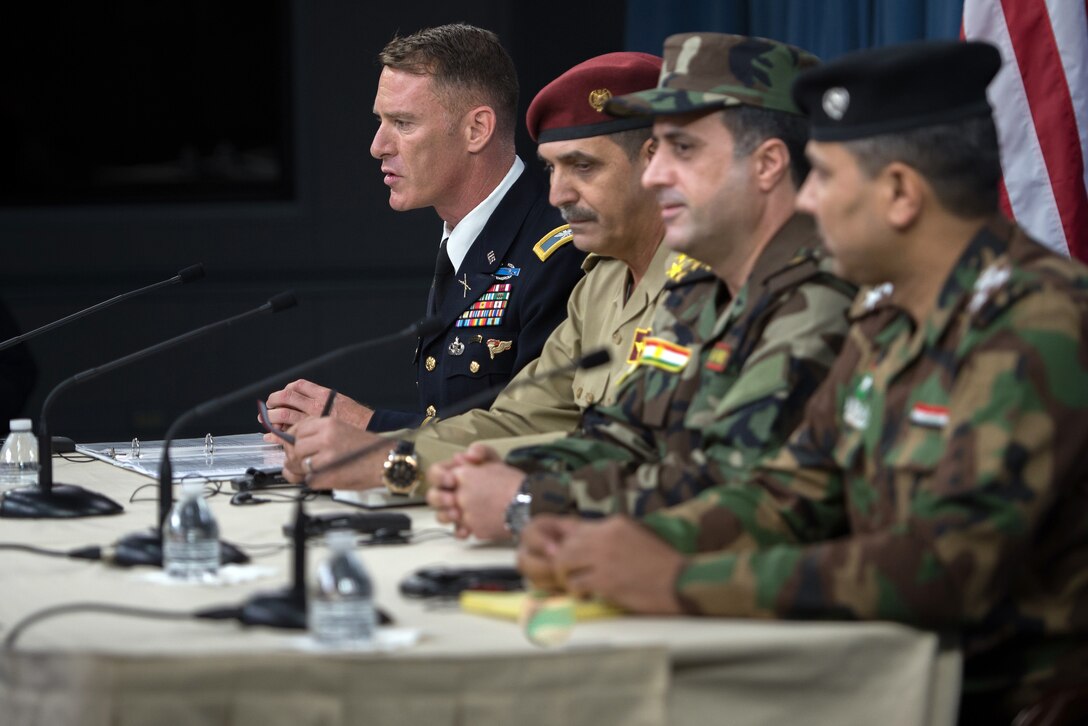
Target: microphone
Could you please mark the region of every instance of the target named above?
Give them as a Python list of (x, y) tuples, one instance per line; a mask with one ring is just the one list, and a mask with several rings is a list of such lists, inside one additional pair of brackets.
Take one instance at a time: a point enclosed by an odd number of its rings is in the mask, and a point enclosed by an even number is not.
[[(162, 529), (172, 505), (172, 467), (170, 457), (170, 444), (181, 428), (195, 419), (217, 411), (230, 403), (264, 393), (278, 383), (355, 352), (410, 337), (425, 336), (445, 328), (444, 323), (435, 316), (419, 321), (398, 332), (344, 346), (264, 378), (254, 383), (202, 403), (182, 413), (167, 430), (164, 436), (159, 476), (159, 501), (157, 522), (151, 531), (129, 534), (116, 544), (115, 563), (122, 566), (143, 565), (162, 567)], [(221, 543), (222, 563), (249, 561), (246, 555), (227, 543)]]
[(132, 291), (117, 296), (26, 333), (14, 337), (0, 343), (0, 351), (8, 348), (64, 325), (128, 299), (173, 284), (183, 284), (203, 278), (204, 274), (204, 266), (198, 263), (180, 270), (178, 274), (166, 280)]
[[(490, 403), (502, 391), (512, 391), (578, 370), (587, 370), (607, 364), (611, 358), (610, 352), (605, 347), (590, 352), (569, 363), (521, 380), (495, 386), (460, 401), (445, 418), (449, 418)], [(340, 467), (365, 457), (377, 449), (390, 446), (390, 439), (381, 437), (322, 466), (314, 468), (307, 478), (307, 483), (320, 474)], [(413, 441), (416, 432), (420, 431), (421, 427), (409, 432), (403, 437)]]
[(240, 607), (210, 608), (198, 612), (196, 617), (210, 619), (235, 619), (245, 625), (261, 625), (277, 628), (303, 630), (307, 628), (307, 615), (305, 583), (306, 579), (306, 545), (304, 500), (307, 492), (305, 488), (296, 499), (296, 508), (292, 528), (292, 583), (287, 587), (277, 591), (259, 592), (249, 598)]
[[(217, 620), (234, 619), (245, 625), (260, 625), (274, 628), (304, 630), (308, 627), (307, 617), (306, 570), (306, 514), (304, 510), (304, 501), (308, 490), (303, 489), (296, 499), (295, 515), (291, 526), (292, 542), (292, 581), (287, 587), (277, 591), (259, 592), (249, 598), (240, 606), (214, 607), (202, 609), (196, 613), (196, 618)], [(376, 614), (380, 624), (392, 623), (392, 619), (382, 610), (375, 605)]]
[(76, 374), (62, 381), (51, 390), (43, 404), (39, 421), (39, 483), (37, 487), (25, 487), (9, 490), (0, 497), (0, 517), (15, 518), (70, 518), (118, 514), (124, 509), (111, 499), (78, 486), (65, 484), (54, 484), (52, 474), (51, 439), (48, 432), (47, 414), (53, 401), (59, 393), (72, 386), (134, 362), (257, 315), (267, 312), (275, 313), (292, 307), (298, 303), (293, 293), (280, 293), (259, 307), (232, 317), (209, 324), (112, 361)]

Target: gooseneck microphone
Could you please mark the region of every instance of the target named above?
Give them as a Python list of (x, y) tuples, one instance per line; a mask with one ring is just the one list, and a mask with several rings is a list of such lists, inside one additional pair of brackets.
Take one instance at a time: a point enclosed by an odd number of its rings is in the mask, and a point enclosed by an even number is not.
[[(124, 566), (139, 565), (162, 566), (162, 529), (172, 505), (172, 466), (170, 458), (171, 443), (182, 427), (199, 418), (214, 412), (236, 401), (266, 393), (269, 389), (285, 380), (308, 372), (312, 369), (353, 353), (410, 337), (425, 336), (442, 329), (445, 325), (435, 316), (419, 321), (398, 332), (344, 346), (269, 376), (254, 383), (202, 403), (182, 413), (167, 430), (164, 436), (159, 476), (159, 502), (157, 522), (150, 532), (133, 533), (115, 543), (115, 563)], [(228, 546), (221, 547), (223, 563), (247, 561), (246, 555)]]
[(0, 517), (17, 518), (70, 518), (119, 514), (123, 508), (109, 498), (74, 485), (54, 483), (47, 418), (50, 407), (58, 394), (72, 386), (176, 346), (266, 312), (275, 313), (297, 305), (297, 301), (293, 293), (280, 293), (255, 309), (201, 327), (112, 361), (76, 374), (62, 381), (51, 390), (44, 401), (39, 420), (39, 483), (37, 487), (25, 487), (9, 490), (0, 499)]
[(123, 301), (158, 289), (172, 284), (183, 284), (203, 278), (205, 273), (203, 265), (198, 263), (180, 270), (176, 275), (168, 279), (114, 297), (23, 334), (14, 337), (0, 343), (0, 351), (16, 345), (103, 309)]
[[(490, 403), (501, 393), (505, 391), (509, 392), (579, 370), (592, 369), (606, 364), (612, 359), (608, 349), (602, 348), (590, 352), (567, 364), (510, 383), (494, 386), (458, 402), (443, 418), (449, 418)], [(385, 437), (380, 438), (323, 465), (314, 467), (307, 479), (307, 483), (322, 473), (333, 470), (351, 463), (368, 455), (379, 448), (389, 447), (392, 439)], [(421, 428), (416, 428), (402, 437), (410, 441)]]

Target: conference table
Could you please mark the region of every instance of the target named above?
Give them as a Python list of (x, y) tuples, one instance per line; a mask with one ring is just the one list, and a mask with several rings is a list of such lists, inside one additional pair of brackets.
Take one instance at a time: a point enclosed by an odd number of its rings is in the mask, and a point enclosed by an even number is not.
[[(409, 544), (361, 546), (356, 551), (375, 581), (376, 601), (395, 621), (383, 629), (380, 649), (347, 651), (320, 648), (302, 631), (243, 626), (227, 621), (134, 618), (96, 611), (74, 611), (34, 623), (0, 657), (0, 724), (7, 726), (132, 726), (140, 724), (260, 726), (338, 726), (350, 724), (519, 724), (823, 724), (941, 725), (955, 723), (961, 664), (959, 651), (939, 635), (890, 623), (783, 622), (625, 616), (577, 622), (565, 644), (544, 648), (528, 642), (517, 622), (462, 612), (455, 602), (435, 602), (402, 597), (397, 584), (417, 568), (434, 565), (511, 565), (514, 548), (455, 539), (423, 506), (401, 509), (412, 518), (413, 536)], [(30, 614), (67, 603), (101, 603), (186, 613), (209, 606), (239, 604), (253, 593), (284, 588), (290, 581), (291, 557), (282, 528), (293, 517), (294, 507), (287, 499), (257, 505), (232, 506), (230, 487), (208, 498), (224, 537), (251, 553), (253, 564), (231, 569), (233, 584), (171, 583), (157, 570), (51, 557), (0, 548), (0, 638)], [(79, 463), (55, 458), (55, 480), (82, 485), (125, 504), (121, 515), (69, 520), (0, 520), (0, 541), (56, 549), (110, 544), (123, 534), (149, 528), (157, 515), (153, 479), (97, 461)], [(322, 496), (306, 505), (310, 514), (343, 510), (346, 505)], [(326, 552), (321, 540), (311, 540), (306, 554), (311, 569)]]

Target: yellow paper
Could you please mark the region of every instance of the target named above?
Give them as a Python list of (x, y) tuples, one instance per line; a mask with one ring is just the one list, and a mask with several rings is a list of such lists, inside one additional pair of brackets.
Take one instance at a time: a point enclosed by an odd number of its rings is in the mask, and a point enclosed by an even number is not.
[[(529, 595), (524, 592), (498, 592), (465, 590), (460, 595), (460, 606), (464, 612), (499, 618), (517, 622), (525, 607), (525, 603)], [(599, 601), (579, 601), (574, 602), (575, 621), (582, 621), (622, 616), (624, 612), (612, 605)]]

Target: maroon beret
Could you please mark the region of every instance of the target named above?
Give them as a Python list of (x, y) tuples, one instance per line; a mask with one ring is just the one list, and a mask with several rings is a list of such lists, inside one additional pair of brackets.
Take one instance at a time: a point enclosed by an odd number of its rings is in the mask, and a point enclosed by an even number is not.
[(532, 101), (527, 112), (526, 122), (531, 138), (538, 143), (582, 138), (613, 133), (652, 125), (652, 117), (613, 118), (604, 112), (604, 105), (610, 98), (656, 87), (662, 66), (662, 58), (650, 54), (635, 52), (616, 52), (595, 57), (571, 68), (543, 88)]

